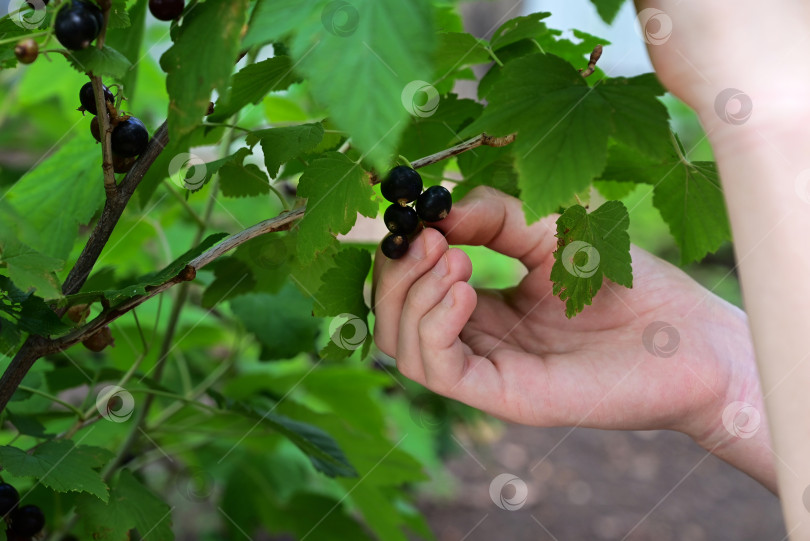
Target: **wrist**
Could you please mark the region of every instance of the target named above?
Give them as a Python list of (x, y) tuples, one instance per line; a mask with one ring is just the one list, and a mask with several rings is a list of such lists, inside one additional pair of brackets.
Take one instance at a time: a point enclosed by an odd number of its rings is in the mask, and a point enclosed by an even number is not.
[(699, 445), (711, 453), (746, 473), (773, 492), (777, 491), (776, 476), (770, 439), (770, 434), (747, 318), (743, 312), (730, 306), (728, 318), (718, 324), (723, 328), (710, 330), (715, 340), (725, 336), (726, 340), (714, 344), (719, 363), (730, 367), (730, 375), (725, 392), (717, 395), (715, 401), (704, 411), (701, 419), (685, 432)]

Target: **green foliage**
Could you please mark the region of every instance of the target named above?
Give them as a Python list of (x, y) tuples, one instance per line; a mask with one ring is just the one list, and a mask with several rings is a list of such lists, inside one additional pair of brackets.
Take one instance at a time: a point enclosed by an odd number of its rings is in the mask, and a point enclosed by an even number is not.
[(625, 2), (625, 0), (591, 0), (591, 1), (602, 19), (609, 24), (613, 22), (616, 16)]
[[(716, 167), (707, 161), (689, 162), (670, 128), (661, 85), (652, 74), (610, 79), (599, 69), (586, 79), (580, 73), (597, 43), (610, 63), (620, 55), (604, 39), (576, 29), (571, 36), (549, 26), (548, 12), (504, 20), (488, 41), (466, 33), (456, 2), (441, 0), (250, 0), (194, 2), (180, 20), (165, 24), (148, 15), (148, 0), (113, 0), (104, 49), (93, 47), (12, 71), (15, 41), (29, 35), (48, 48), (59, 47), (49, 36), (55, 5), (52, 1), (39, 28), (29, 30), (0, 17), (0, 96), (3, 104), (0, 166), (0, 357), (12, 357), (31, 334), (55, 340), (100, 316), (116, 315), (109, 327), (116, 345), (95, 353), (80, 346), (39, 359), (4, 412), (0, 451), (3, 473), (46, 509), (48, 535), (107, 540), (287, 536), (311, 539), (432, 539), (432, 533), (414, 506), (414, 490), (455, 446), (449, 422), (440, 435), (414, 425), (417, 385), (392, 374), (373, 349), (369, 304), (373, 241), (386, 233), (369, 222), (386, 206), (373, 184), (392, 166), (440, 152), (482, 132), (498, 137), (516, 133), (516, 141), (502, 148), (478, 147), (419, 169), (426, 185), (452, 182), (455, 202), (477, 186), (491, 186), (523, 200), (529, 222), (556, 211), (558, 246), (550, 278), (569, 318), (586, 309), (606, 279), (631, 288), (630, 234), (642, 241), (650, 219), (671, 230), (684, 263), (698, 260), (730, 238)], [(89, 117), (76, 111), (78, 90), (90, 73), (100, 75), (122, 100), (121, 109), (140, 117), (153, 129), (166, 119), (170, 138), (138, 186), (78, 293), (62, 296), (62, 284), (106, 213), (100, 148), (88, 134)], [(229, 235), (292, 211), (294, 220), (236, 247), (192, 276), (190, 262)], [(478, 247), (472, 251), (475, 287), (512, 286), (520, 275), (513, 262)], [(476, 80), (474, 67), (489, 65), (474, 100), (455, 95), (456, 82)], [(631, 223), (627, 208), (643, 196), (641, 182), (654, 194), (643, 220)], [(472, 414), (444, 400), (429, 413), (464, 423)], [(99, 392), (108, 385), (121, 388), (107, 406), (116, 416), (100, 415)], [(615, 18), (622, 1), (593, 2), (606, 22)], [(130, 311), (123, 310), (163, 284), (178, 284)], [(580, 202), (589, 200), (594, 188), (608, 200), (590, 214)], [(219, 513), (200, 513), (198, 521), (179, 520), (201, 502)], [(62, 314), (65, 308), (88, 304), (79, 323)]]
[(105, 465), (113, 457), (110, 452), (102, 448), (86, 446), (75, 446), (71, 440), (48, 441), (29, 453), (15, 447), (7, 446), (0, 447), (0, 460), (5, 470), (18, 477), (32, 477), (56, 492), (83, 492), (94, 496), (104, 502), (109, 500), (109, 490), (97, 470)]
[(585, 305), (589, 305), (601, 287), (604, 277), (628, 288), (632, 287), (631, 259), (629, 254), (630, 240), (627, 231), (629, 220), (627, 209), (620, 201), (608, 201), (590, 214), (584, 207), (577, 205), (568, 208), (557, 221), (558, 249), (554, 252), (555, 261), (551, 274), (554, 294), (566, 302), (566, 315), (570, 318), (582, 311)]

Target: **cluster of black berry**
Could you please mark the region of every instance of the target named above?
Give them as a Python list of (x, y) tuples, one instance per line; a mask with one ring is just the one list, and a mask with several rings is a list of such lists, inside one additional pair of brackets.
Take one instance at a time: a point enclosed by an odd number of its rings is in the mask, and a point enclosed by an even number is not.
[[(409, 238), (417, 232), (423, 222), (431, 223), (441, 221), (449, 214), (452, 204), (452, 198), (450, 192), (442, 186), (432, 186), (423, 191), (423, 182), (421, 176), (412, 168), (405, 166), (396, 166), (381, 183), (381, 194), (392, 203), (384, 212), (384, 221), (390, 233), (382, 240), (381, 249), (384, 255), (391, 259), (399, 259), (408, 252)], [(415, 201), (415, 208), (408, 205)]]
[(45, 524), (45, 518), (40, 508), (34, 505), (26, 505), (19, 508), (19, 494), (15, 487), (7, 483), (0, 483), (0, 514), (7, 524), (6, 535), (8, 541), (28, 541), (42, 530)]
[[(113, 155), (113, 165), (115, 173), (124, 173), (130, 170), (135, 162), (137, 156), (145, 150), (149, 141), (149, 133), (142, 121), (135, 117), (127, 115), (119, 115), (114, 106), (114, 97), (112, 93), (106, 86), (102, 85), (103, 90), (110, 115), (110, 124), (112, 128), (111, 139), (111, 147)], [(88, 82), (80, 89), (79, 96), (81, 106), (79, 110), (86, 111), (94, 115), (98, 114), (92, 83)], [(98, 116), (91, 121), (91, 132), (96, 141), (101, 141), (101, 137)]]

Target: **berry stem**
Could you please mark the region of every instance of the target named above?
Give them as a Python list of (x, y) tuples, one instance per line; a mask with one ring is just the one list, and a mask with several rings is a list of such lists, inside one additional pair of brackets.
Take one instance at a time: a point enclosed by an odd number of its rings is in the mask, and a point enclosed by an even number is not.
[(46, 35), (50, 33), (50, 31), (43, 31), (39, 32), (28, 34), (21, 36), (17, 36), (0, 40), (0, 46), (8, 43), (16, 43), (23, 39), (40, 37)]
[(115, 179), (111, 143), (110, 115), (100, 76), (92, 75), (90, 76), (93, 87), (98, 114), (99, 130), (101, 137), (102, 153), (103, 159), (102, 166), (105, 191), (108, 199), (116, 197), (118, 190)]
[(504, 65), (502, 61), (499, 58), (491, 47), (486, 47), (486, 49), (490, 56), (493, 60), (499, 67), (503, 67)]
[(83, 422), (86, 418), (81, 410), (69, 403), (64, 401), (57, 397), (39, 389), (23, 385), (21, 385), (17, 388), (22, 391), (37, 395), (48, 399), (49, 400), (66, 408), (75, 414), (79, 418), (78, 421)]

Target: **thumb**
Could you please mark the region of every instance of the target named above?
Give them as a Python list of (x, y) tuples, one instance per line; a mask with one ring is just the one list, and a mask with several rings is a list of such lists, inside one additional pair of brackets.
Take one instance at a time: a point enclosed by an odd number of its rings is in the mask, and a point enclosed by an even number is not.
[(482, 245), (505, 255), (518, 259), (530, 270), (538, 266), (556, 249), (556, 215), (543, 218), (531, 225), (527, 225), (521, 201), (491, 187), (479, 186), (474, 189), (453, 207), (447, 217), (436, 225), (446, 236), (448, 243), (464, 245)]

